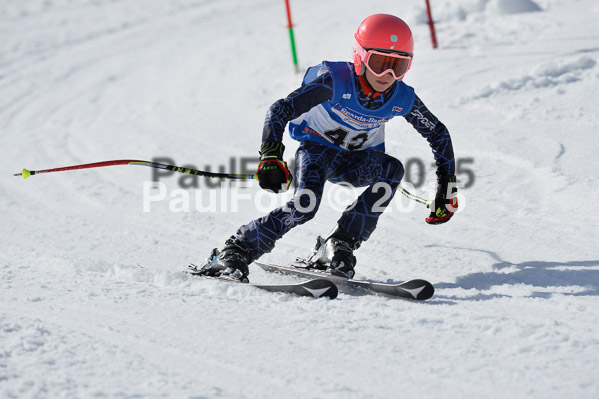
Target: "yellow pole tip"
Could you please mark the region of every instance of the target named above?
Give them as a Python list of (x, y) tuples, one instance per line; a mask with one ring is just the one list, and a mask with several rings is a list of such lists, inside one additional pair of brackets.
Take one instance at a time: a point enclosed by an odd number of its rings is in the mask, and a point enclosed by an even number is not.
[(31, 176), (31, 172), (28, 170), (24, 168), (23, 167), (22, 174), (23, 178), (26, 179)]

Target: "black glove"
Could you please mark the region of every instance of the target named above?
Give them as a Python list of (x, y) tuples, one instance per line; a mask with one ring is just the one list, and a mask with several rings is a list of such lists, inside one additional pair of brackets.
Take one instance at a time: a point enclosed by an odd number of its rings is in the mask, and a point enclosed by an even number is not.
[(434, 202), (430, 204), (431, 214), (424, 220), (429, 224), (441, 224), (447, 222), (458, 209), (456, 178), (455, 175), (450, 176), (444, 175), (438, 175), (437, 182), (437, 189)]
[(258, 167), (257, 174), (259, 182), (261, 188), (277, 193), (286, 191), (289, 187), (292, 181), (292, 176), (289, 171), (287, 164), (283, 159), (284, 145), (279, 142), (263, 142), (260, 151), (261, 161)]

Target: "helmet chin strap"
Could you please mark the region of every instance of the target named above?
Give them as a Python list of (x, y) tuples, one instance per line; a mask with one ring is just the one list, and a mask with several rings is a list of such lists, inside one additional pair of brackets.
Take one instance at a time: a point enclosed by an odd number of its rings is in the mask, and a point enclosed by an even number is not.
[(380, 92), (373, 88), (369, 81), (368, 80), (365, 74), (363, 74), (359, 76), (359, 80), (361, 85), (364, 90), (365, 94), (370, 95), (372, 94), (374, 98), (377, 94), (380, 95), (381, 93), (388, 92), (392, 86), (390, 87), (386, 90), (382, 92)]

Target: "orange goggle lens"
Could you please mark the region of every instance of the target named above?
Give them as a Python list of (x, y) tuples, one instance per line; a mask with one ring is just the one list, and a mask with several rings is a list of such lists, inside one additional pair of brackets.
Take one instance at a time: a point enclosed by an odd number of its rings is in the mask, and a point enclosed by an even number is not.
[(395, 79), (398, 79), (406, 73), (410, 65), (411, 57), (397, 54), (386, 54), (377, 52), (370, 50), (366, 64), (374, 74), (380, 76), (390, 71), (394, 74)]

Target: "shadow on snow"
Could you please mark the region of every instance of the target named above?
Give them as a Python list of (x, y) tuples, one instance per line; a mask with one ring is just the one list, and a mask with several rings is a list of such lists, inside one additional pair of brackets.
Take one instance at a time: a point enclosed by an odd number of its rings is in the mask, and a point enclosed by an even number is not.
[[(466, 290), (488, 291), (495, 286), (524, 284), (532, 287), (532, 292), (525, 296), (537, 298), (548, 298), (555, 294), (578, 296), (599, 295), (599, 269), (591, 269), (599, 266), (599, 260), (575, 260), (564, 262), (540, 261), (529, 261), (518, 263), (513, 263), (502, 260), (496, 253), (484, 250), (473, 250), (486, 253), (497, 261), (491, 266), (497, 271), (474, 273), (457, 278), (455, 283), (439, 283), (435, 284), (439, 298), (458, 300), (483, 300), (513, 296), (509, 294), (479, 292), (467, 297), (446, 296), (442, 295), (442, 289), (460, 288)], [(567, 287), (582, 287), (583, 291), (569, 292)], [(544, 290), (535, 291), (535, 287)], [(512, 272), (508, 269), (518, 269)], [(552, 286), (557, 289), (551, 291)], [(556, 287), (562, 287), (561, 291)]]

